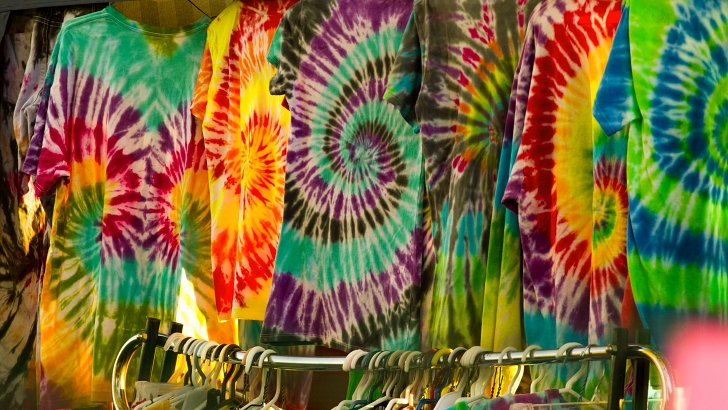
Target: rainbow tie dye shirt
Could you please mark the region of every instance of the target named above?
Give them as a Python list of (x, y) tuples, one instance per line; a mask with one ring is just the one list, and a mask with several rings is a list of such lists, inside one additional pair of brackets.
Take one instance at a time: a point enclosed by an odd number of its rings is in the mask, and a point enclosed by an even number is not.
[(419, 347), (420, 282), (425, 254), (422, 211), (424, 192), (422, 152), (412, 130), (393, 107), (381, 100), (396, 52), (412, 8), (411, 0), (304, 0), (289, 9), (279, 27), (270, 49), (269, 59), (278, 69), (270, 84), (271, 94), (285, 95), (291, 111), (291, 132), (289, 137), (282, 231), (262, 336), (263, 343), (315, 343), (346, 350), (361, 348), (409, 349)]
[[(502, 202), (517, 218), (523, 254), (523, 308), (526, 342), (546, 348), (556, 348), (568, 342), (603, 344), (611, 340), (611, 330), (621, 325), (622, 303), (627, 276), (626, 255), (626, 230), (628, 206), (626, 187), (626, 134), (621, 133), (608, 138), (590, 112), (599, 82), (602, 77), (620, 16), (621, 3), (596, 0), (549, 0), (540, 4), (533, 12), (516, 83), (513, 88), (514, 101), (502, 158), (504, 169), (511, 168), (510, 174), (499, 174), (499, 185), (505, 184)], [(565, 369), (547, 371), (546, 386), (558, 386), (569, 371)], [(589, 377), (593, 387), (600, 377)], [(502, 251), (518, 252), (510, 245)]]
[(726, 187), (728, 176), (728, 2), (713, 0), (662, 0), (656, 1), (630, 0), (626, 4), (605, 75), (600, 87), (593, 113), (609, 135), (629, 126), (629, 140), (627, 157), (629, 204), (628, 257), (629, 273), (636, 304), (643, 322), (650, 329), (657, 347), (663, 346), (671, 327), (697, 317), (711, 317), (725, 320), (728, 315), (728, 194)]
[[(437, 257), (429, 322), (429, 346), (461, 346), (482, 345), (488, 348), (521, 343), (520, 320), (516, 313), (502, 322), (494, 316), (496, 309), (520, 312), (519, 282), (514, 280), (486, 282), (486, 271), (496, 178), (510, 90), (520, 52), (527, 14), (537, 1), (475, 1), (417, 0), (394, 65), (385, 99), (395, 106), (421, 136)], [(493, 314), (485, 314), (486, 325), (481, 323), (486, 293), (486, 304)], [(491, 330), (485, 339), (481, 340), (482, 325)]]
[(276, 69), (265, 60), (271, 40), (285, 12), (295, 1), (258, 1), (232, 2), (209, 27), (207, 43), (191, 112), (201, 119), (211, 188), (212, 242), (212, 260), (218, 309), (221, 316), (250, 320), (263, 320), (270, 289), (283, 212), (286, 145), (290, 128), (290, 113), (282, 105), (283, 97), (269, 95), (268, 84)]
[[(48, 262), (43, 281), (40, 308), (41, 407), (80, 407), (111, 400), (110, 379), (114, 358), (126, 339), (143, 328), (146, 316), (158, 317), (165, 324), (174, 319), (181, 288), (198, 303), (190, 319), (206, 312), (211, 330), (216, 324), (210, 262), (210, 235), (209, 190), (200, 125), (189, 111), (206, 38), (207, 18), (183, 28), (166, 29), (137, 24), (111, 7), (64, 23), (51, 59), (47, 81), (52, 83), (36, 124), (43, 133), (35, 186), (39, 196), (56, 185), (57, 190)], [(210, 333), (208, 337), (233, 338)]]

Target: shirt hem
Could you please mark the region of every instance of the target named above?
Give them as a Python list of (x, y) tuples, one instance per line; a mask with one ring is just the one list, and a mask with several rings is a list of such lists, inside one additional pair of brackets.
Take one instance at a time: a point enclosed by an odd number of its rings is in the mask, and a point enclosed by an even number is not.
[(405, 112), (403, 111), (406, 104), (404, 102), (399, 96), (394, 93), (390, 93), (389, 91), (383, 95), (383, 100), (395, 107), (417, 135), (420, 133), (420, 127), (417, 121), (416, 114), (412, 111)]
[(265, 344), (274, 345), (316, 345), (341, 350), (347, 352), (359, 349), (364, 350), (377, 350), (370, 347), (365, 347), (346, 343), (338, 341), (331, 341), (326, 343), (322, 342), (323, 337), (316, 335), (302, 336), (261, 333), (261, 343)]
[(620, 131), (627, 124), (622, 124), (615, 121), (611, 120), (604, 110), (602, 109), (601, 104), (595, 103), (593, 107), (592, 114), (599, 124), (604, 132), (609, 136), (613, 135)]

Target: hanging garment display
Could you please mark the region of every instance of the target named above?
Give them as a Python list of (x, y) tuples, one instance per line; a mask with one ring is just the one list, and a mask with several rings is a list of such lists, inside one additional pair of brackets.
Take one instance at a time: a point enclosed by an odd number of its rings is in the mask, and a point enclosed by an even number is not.
[[(83, 7), (61, 7), (40, 9), (34, 19), (30, 55), (25, 68), (23, 82), (13, 115), (13, 124), (19, 152), (19, 163), (22, 167), (28, 151), (33, 134), (37, 112), (40, 104), (42, 91), (45, 81), (50, 57), (63, 22), (94, 11), (101, 7), (87, 6)], [(30, 175), (35, 175), (35, 168), (30, 172), (24, 172)], [(52, 208), (46, 208), (47, 213), (52, 214)], [(35, 156), (39, 155), (39, 151), (34, 151)]]
[(285, 12), (295, 1), (291, 0), (279, 2), (257, 0), (231, 3), (211, 24), (192, 109), (194, 115), (201, 118), (211, 187), (212, 239), (212, 261), (216, 286), (218, 310), (221, 316), (250, 320), (263, 320), (268, 297), (282, 219), (286, 148), (290, 125), (290, 112), (282, 106), (283, 97), (270, 95), (267, 86), (276, 69), (265, 59), (271, 40)]
[[(118, 350), (128, 332), (141, 327), (146, 316), (155, 316), (167, 323), (174, 319), (181, 286), (185, 295), (193, 295), (198, 307), (210, 320), (208, 325), (215, 326), (214, 301), (211, 279), (209, 193), (200, 125), (189, 112), (195, 83), (206, 38), (207, 17), (188, 27), (167, 29), (143, 25), (129, 20), (109, 5), (105, 10), (68, 21), (62, 29), (50, 63), (48, 100), (41, 101), (36, 127), (44, 132), (37, 166), (36, 191), (41, 195), (56, 185), (57, 189), (50, 253), (41, 296), (40, 356), (41, 368), (41, 407), (77, 407), (110, 400), (110, 377), (114, 351)], [(232, 339), (232, 332), (225, 332), (225, 339)]]
[(629, 273), (635, 301), (644, 325), (651, 329), (656, 346), (662, 346), (671, 328), (688, 320), (704, 317), (726, 318), (728, 314), (728, 284), (726, 262), (728, 251), (728, 202), (725, 182), (728, 178), (726, 134), (728, 121), (728, 3), (720, 1), (676, 0), (647, 1), (631, 0), (624, 13), (593, 113), (608, 134), (615, 134), (629, 124), (628, 179), (629, 204), (628, 257)]
[[(435, 246), (438, 251), (429, 323), (429, 346), (451, 346), (481, 344), (492, 347), (493, 343), (507, 345), (520, 343), (520, 323), (515, 316), (501, 323), (509, 328), (502, 333), (513, 340), (494, 340), (492, 333), (488, 340), (480, 341), (485, 288), (494, 285), (485, 283), (489, 235), (496, 175), (510, 89), (518, 60), (527, 13), (537, 1), (468, 2), (464, 1), (417, 0), (403, 39), (384, 98), (395, 106), (421, 136), (426, 168), (426, 178), (430, 202)], [(488, 295), (498, 301), (487, 305), (495, 312), (499, 304), (509, 304), (514, 311), (518, 311), (519, 298), (515, 298), (518, 282), (512, 281), (502, 289), (496, 284)], [(488, 328), (497, 326), (489, 319)]]
[[(231, 3), (209, 26), (206, 47), (192, 105), (192, 113), (201, 120), (210, 182), (212, 230), (211, 254), (218, 311), (220, 316), (241, 319), (239, 345), (243, 348), (253, 347), (259, 343), (265, 309), (268, 297), (282, 218), (286, 147), (290, 128), (290, 113), (283, 105), (283, 96), (271, 96), (268, 85), (276, 70), (266, 59), (271, 40), (285, 12), (295, 1), (247, 1)], [(284, 372), (287, 409), (306, 409), (312, 376), (312, 372)], [(290, 346), (282, 349), (313, 357), (314, 346)]]
[(349, 351), (358, 347), (399, 349), (419, 346), (420, 282), (424, 256), (422, 211), (424, 185), (420, 144), (407, 124), (395, 109), (381, 100), (392, 64), (412, 7), (409, 0), (384, 1), (378, 0), (304, 1), (290, 8), (283, 20), (272, 43), (269, 59), (278, 69), (270, 84), (272, 94), (285, 95), (291, 111), (291, 132), (288, 145), (283, 224), (262, 337), (262, 343), (315, 343)]
[[(514, 123), (514, 133), (520, 133), (520, 141), (510, 176), (501, 174), (499, 178), (508, 178), (502, 203), (517, 215), (523, 251), (523, 309), (526, 343), (553, 347), (572, 341), (583, 343), (604, 343), (611, 330), (621, 324), (621, 309), (627, 275), (626, 244), (627, 197), (626, 192), (626, 135), (622, 134), (608, 138), (590, 114), (596, 89), (605, 67), (613, 36), (620, 18), (620, 3), (595, 0), (545, 1), (534, 10), (529, 29), (527, 47), (534, 48), (524, 53), (517, 84), (514, 88), (516, 103), (512, 114), (520, 123)], [(557, 371), (552, 373), (558, 380), (542, 382), (547, 386), (562, 384)], [(592, 388), (599, 383), (599, 376), (588, 379)], [(591, 369), (598, 376), (602, 370)], [(503, 153), (512, 158), (513, 151)]]
[(35, 392), (26, 388), (26, 381), (34, 381), (35, 373), (29, 371), (32, 364), (37, 328), (37, 307), (43, 251), (44, 214), (40, 202), (32, 192), (24, 195), (18, 161), (18, 151), (12, 127), (12, 113), (23, 82), (23, 70), (31, 51), (31, 36), (33, 25), (32, 14), (14, 13), (0, 32), (0, 54), (1, 68), (0, 97), (0, 321), (0, 409), (14, 409), (32, 405)]

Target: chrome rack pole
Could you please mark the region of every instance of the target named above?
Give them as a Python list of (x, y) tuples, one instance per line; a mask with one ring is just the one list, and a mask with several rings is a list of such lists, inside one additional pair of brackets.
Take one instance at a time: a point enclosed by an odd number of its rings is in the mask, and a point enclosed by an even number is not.
[[(557, 358), (558, 349), (548, 349), (532, 351), (526, 361), (522, 363), (523, 351), (512, 352), (502, 359), (502, 365), (527, 365), (572, 362), (609, 360), (616, 352), (611, 345), (573, 348)], [(118, 410), (131, 410), (126, 400), (126, 374), (133, 354), (147, 339), (147, 334), (139, 333), (128, 340), (120, 350), (115, 361), (112, 376), (112, 390), (114, 406)], [(665, 410), (673, 408), (674, 382), (672, 376), (672, 371), (664, 355), (652, 346), (646, 345), (628, 345), (627, 356), (634, 359), (646, 359), (656, 366), (661, 381), (663, 398), (661, 409)], [(345, 357), (309, 357), (287, 356), (274, 354), (267, 357), (263, 365), (283, 370), (337, 370), (341, 372)], [(478, 358), (478, 366), (491, 366), (498, 365), (500, 353), (484, 353)], [(239, 363), (245, 352), (236, 352), (229, 357), (232, 363)], [(163, 334), (157, 334), (156, 343), (159, 347), (164, 345), (168, 336)]]

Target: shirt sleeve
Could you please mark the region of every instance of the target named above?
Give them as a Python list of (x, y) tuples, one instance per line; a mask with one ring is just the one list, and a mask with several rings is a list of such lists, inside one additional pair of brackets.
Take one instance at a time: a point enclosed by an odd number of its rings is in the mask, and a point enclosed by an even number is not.
[(276, 68), (276, 72), (270, 81), (269, 86), (270, 95), (285, 95), (287, 101), (291, 102), (293, 98), (292, 93), (298, 67), (293, 61), (297, 60), (296, 56), (299, 52), (292, 22), (299, 13), (300, 2), (286, 12), (277, 29), (272, 40), (267, 56), (267, 60)]
[[(68, 32), (62, 29), (52, 55), (46, 82), (48, 89), (44, 91), (44, 98), (41, 102), (33, 140), (40, 139), (40, 149), (37, 163), (35, 188), (37, 196), (41, 196), (53, 188), (58, 179), (70, 176), (69, 158), (70, 152), (69, 142), (73, 119), (72, 114), (76, 79), (71, 47), (72, 43), (68, 38)], [(33, 166), (26, 161), (26, 165)]]
[(41, 91), (31, 139), (21, 171), (26, 174), (36, 176), (38, 167), (38, 163), (43, 144), (43, 138), (46, 128), (48, 109), (48, 104), (53, 83), (55, 77), (55, 73), (58, 57), (59, 45), (59, 41), (56, 41), (49, 63), (44, 83)]
[(629, 30), (629, 7), (623, 6), (622, 17), (616, 32), (603, 77), (600, 83), (593, 108), (593, 115), (607, 135), (612, 135), (624, 128), (629, 123), (640, 117), (639, 109), (636, 97), (632, 72)]
[(200, 70), (196, 83), (191, 108), (192, 114), (199, 119), (204, 120), (206, 112), (210, 84), (212, 80), (213, 70), (213, 66), (208, 41), (205, 45)]
[(526, 153), (520, 142), (526, 125), (527, 112), (536, 53), (536, 43), (533, 31), (535, 25), (532, 20), (527, 29), (522, 51), (519, 61), (509, 103), (509, 110), (506, 124), (503, 149), (501, 155), (498, 179), (498, 183), (500, 187), (502, 177), (506, 180), (501, 199), (501, 203), (509, 210), (517, 214), (520, 200), (523, 192), (523, 160)]
[(388, 84), (383, 99), (398, 109), (403, 117), (412, 127), (415, 133), (419, 133), (420, 129), (416, 116), (416, 104), (422, 84), (423, 73), (422, 66), (422, 58), (423, 54), (415, 17), (415, 13), (413, 10), (406, 27), (403, 36), (392, 70), (389, 74)]

